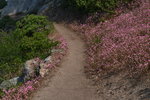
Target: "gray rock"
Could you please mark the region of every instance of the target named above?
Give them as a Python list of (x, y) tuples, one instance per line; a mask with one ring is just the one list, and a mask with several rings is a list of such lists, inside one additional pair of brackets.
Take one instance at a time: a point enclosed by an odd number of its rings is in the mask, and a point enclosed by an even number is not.
[(41, 60), (37, 58), (30, 60), (26, 61), (26, 62), (24, 66), (23, 74), (24, 78), (25, 81), (29, 79), (31, 79), (35, 77), (39, 74), (40, 64)]
[(41, 77), (45, 77), (45, 75), (47, 75), (49, 70), (48, 65), (49, 67), (49, 64), (45, 62), (41, 62), (40, 65), (40, 71), (39, 72)]
[(7, 2), (7, 6), (2, 10), (1, 15), (3, 16), (10, 15), (14, 15), (20, 13), (29, 13), (36, 12), (42, 7), (45, 0), (8, 0)]
[(53, 57), (49, 56), (44, 60), (44, 62), (48, 62), (48, 63), (52, 62), (52, 58)]
[(27, 81), (28, 80), (34, 78), (39, 75), (41, 75), (43, 77), (47, 74), (49, 70), (48, 68), (51, 62), (52, 62), (52, 58), (53, 57), (49, 56), (43, 61), (42, 61), (38, 58), (32, 59), (25, 62), (27, 63), (25, 63), (23, 72), (22, 76), (13, 78), (9, 80), (3, 81), (0, 85), (0, 89), (6, 89), (13, 86), (16, 86), (18, 83)]
[(44, 61), (41, 61), (40, 66), (40, 68), (39, 73), (41, 77), (44, 77), (47, 73), (48, 75), (49, 68), (52, 62), (52, 56), (48, 56)]
[(42, 15), (42, 14), (44, 15), (49, 8), (53, 8), (57, 7), (61, 5), (61, 1), (64, 1), (62, 0), (8, 0), (7, 2), (7, 6), (3, 8), (1, 12), (1, 16), (12, 15), (18, 14), (21, 13), (27, 14), (30, 13), (37, 13)]
[(17, 85), (19, 78), (20, 77), (16, 77), (14, 78), (13, 78), (9, 80), (3, 81), (0, 85), (0, 89), (6, 89), (13, 86)]
[(63, 50), (61, 49), (52, 49), (52, 51), (50, 52), (54, 53), (59, 52), (63, 52)]

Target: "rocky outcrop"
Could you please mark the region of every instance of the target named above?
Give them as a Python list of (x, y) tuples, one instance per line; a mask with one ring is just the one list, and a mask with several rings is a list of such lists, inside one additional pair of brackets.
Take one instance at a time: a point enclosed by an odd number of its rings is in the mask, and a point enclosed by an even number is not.
[(23, 74), (24, 78), (24, 81), (31, 79), (37, 76), (38, 74), (39, 76), (40, 64), (41, 60), (38, 58), (37, 58), (30, 60), (26, 61), (25, 65), (24, 66)]
[(38, 58), (32, 59), (25, 62), (23, 72), (22, 70), (22, 75), (18, 77), (12, 78), (13, 79), (3, 81), (0, 85), (0, 89), (6, 89), (10, 87), (15, 86), (19, 83), (21, 82), (22, 83), (34, 78), (38, 76), (45, 77), (43, 76), (47, 75), (50, 68), (53, 67), (51, 63), (52, 63), (52, 58), (53, 57), (49, 56), (44, 60), (42, 60)]
[(6, 2), (8, 2), (6, 7), (2, 10), (1, 15), (3, 16), (8, 15), (12, 15), (20, 13), (29, 13), (36, 12), (42, 7), (45, 0), (9, 0)]
[(9, 0), (7, 1), (7, 5), (1, 12), (1, 16), (12, 15), (23, 13), (25, 14), (32, 13), (36, 13), (41, 14), (45, 13), (45, 11), (52, 7), (52, 8), (56, 6), (58, 6), (62, 3), (59, 3), (63, 0)]
[[(63, 1), (64, 0), (46, 0), (44, 5), (41, 7), (37, 13), (41, 15), (47, 15), (45, 14), (49, 11), (50, 12), (52, 12), (52, 14), (54, 14), (53, 10), (61, 6), (61, 5)], [(55, 11), (55, 13), (56, 13), (56, 12)]]

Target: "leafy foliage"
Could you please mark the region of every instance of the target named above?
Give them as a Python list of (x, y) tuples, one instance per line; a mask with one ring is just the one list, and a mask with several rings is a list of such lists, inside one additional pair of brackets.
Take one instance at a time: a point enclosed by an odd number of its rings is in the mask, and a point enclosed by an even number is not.
[(97, 11), (109, 12), (112, 13), (114, 8), (117, 7), (118, 4), (121, 3), (126, 3), (131, 1), (133, 0), (65, 0), (64, 5), (66, 7), (70, 7), (75, 10), (77, 10), (83, 13), (89, 13)]
[(53, 32), (53, 27), (52, 23), (49, 22), (45, 16), (44, 16), (29, 15), (25, 16), (22, 20), (18, 21), (16, 25), (16, 29), (14, 33), (15, 33), (18, 38), (21, 38), (25, 36), (30, 37), (32, 37), (34, 33), (41, 33), (45, 35), (49, 35), (48, 34)]
[(57, 42), (49, 41), (47, 37), (46, 39), (45, 36), (43, 34), (37, 33), (32, 37), (26, 37), (25, 35), (25, 37), (21, 39), (20, 45), (21, 53), (25, 55), (23, 58), (26, 59), (30, 59), (36, 57), (44, 58), (49, 54), (51, 54), (51, 47), (55, 46), (56, 44), (57, 46)]
[(20, 50), (19, 47), (18, 43), (15, 40), (12, 34), (4, 33), (5, 32), (0, 32), (0, 82), (5, 79), (7, 78), (11, 78), (13, 74), (14, 77), (15, 75), (20, 73), (21, 72), (17, 70), (20, 69), (22, 66), (22, 62), (21, 55), (19, 55)]
[[(48, 34), (53, 32), (53, 27), (52, 23), (51, 23), (47, 20), (45, 16), (28, 15), (25, 17), (16, 24), (16, 30), (14, 32), (16, 39), (18, 39), (19, 42), (20, 40), (20, 45), (21, 53), (25, 55), (23, 58), (28, 59), (34, 58), (34, 57), (38, 56), (42, 58), (46, 55), (50, 54), (50, 48), (54, 46), (54, 44), (57, 44), (52, 42), (50, 42), (47, 37)], [(41, 53), (42, 51), (42, 55)]]
[[(16, 29), (9, 33), (4, 32), (0, 32), (0, 82), (2, 82), (4, 80), (9, 79), (20, 74), (23, 66), (22, 64), (27, 60), (32, 59), (35, 57), (45, 58), (47, 56), (51, 54), (51, 51), (52, 47), (57, 45), (59, 43), (51, 39), (50, 41), (48, 38), (48, 34), (53, 32), (53, 27), (52, 23), (49, 22), (46, 17), (42, 16), (32, 15), (28, 15), (16, 23)], [(6, 24), (5, 22), (10, 23), (11, 23), (12, 20), (5, 20), (10, 18), (9, 17), (5, 17), (7, 18), (4, 18), (3, 23)]]

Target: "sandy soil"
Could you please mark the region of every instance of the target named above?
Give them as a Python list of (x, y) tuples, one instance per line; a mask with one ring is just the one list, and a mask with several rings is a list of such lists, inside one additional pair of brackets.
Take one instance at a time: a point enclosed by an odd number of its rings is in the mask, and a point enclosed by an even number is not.
[(92, 82), (85, 77), (84, 73), (85, 59), (85, 53), (84, 55), (85, 46), (84, 42), (73, 32), (71, 31), (67, 28), (62, 25), (58, 24), (55, 24), (55, 27), (58, 32), (67, 40), (68, 44), (68, 48), (69, 48), (67, 56), (64, 58), (62, 63), (60, 67), (57, 72), (56, 72), (54, 77), (52, 77), (51, 82), (50, 80), (47, 84), (47, 86), (40, 88), (33, 96), (32, 100), (103, 100), (99, 98), (101, 97), (97, 97), (96, 93), (96, 89), (93, 85), (92, 87)]

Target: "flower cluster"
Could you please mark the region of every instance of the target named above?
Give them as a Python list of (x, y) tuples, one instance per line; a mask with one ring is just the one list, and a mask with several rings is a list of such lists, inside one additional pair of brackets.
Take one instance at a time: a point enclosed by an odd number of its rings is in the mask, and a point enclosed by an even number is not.
[(60, 41), (60, 44), (58, 48), (62, 49), (66, 51), (68, 49), (68, 45), (66, 41), (63, 37), (61, 37), (57, 40)]
[(144, 71), (149, 67), (150, 67), (150, 21), (150, 8), (149, 10), (150, 4), (148, 0), (140, 0), (141, 2), (140, 6), (127, 13), (123, 13), (118, 16), (115, 17), (102, 23), (102, 22), (93, 27), (92, 28), (91, 23), (89, 23), (78, 25), (71, 25), (73, 29), (77, 30), (81, 30), (82, 36), (86, 37), (86, 41), (88, 45), (87, 52), (88, 58), (87, 58), (89, 65), (87, 66), (96, 71), (96, 73), (101, 73), (101, 71), (105, 70), (110, 71), (115, 69), (115, 70), (123, 68), (127, 68), (130, 73), (131, 71), (131, 74), (140, 72)]

